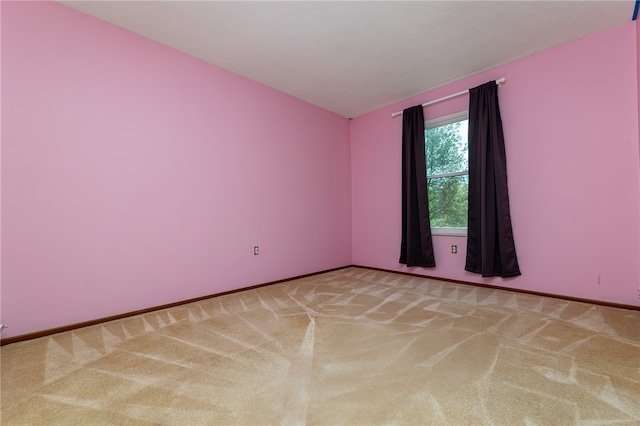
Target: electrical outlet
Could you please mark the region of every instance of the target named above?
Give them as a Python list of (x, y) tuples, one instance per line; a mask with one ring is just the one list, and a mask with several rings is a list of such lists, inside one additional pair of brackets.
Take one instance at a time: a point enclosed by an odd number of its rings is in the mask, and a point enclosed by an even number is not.
[(456, 254), (457, 252), (457, 245), (452, 245), (451, 248), (451, 253), (452, 253)]
[(259, 246), (254, 246), (254, 255), (258, 255), (259, 253)]

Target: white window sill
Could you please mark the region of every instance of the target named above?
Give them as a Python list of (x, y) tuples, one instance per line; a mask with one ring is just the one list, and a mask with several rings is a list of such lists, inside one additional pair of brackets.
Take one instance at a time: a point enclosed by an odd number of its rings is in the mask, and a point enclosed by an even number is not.
[(432, 235), (455, 236), (462, 237), (466, 237), (467, 235), (467, 228), (431, 228), (432, 234)]

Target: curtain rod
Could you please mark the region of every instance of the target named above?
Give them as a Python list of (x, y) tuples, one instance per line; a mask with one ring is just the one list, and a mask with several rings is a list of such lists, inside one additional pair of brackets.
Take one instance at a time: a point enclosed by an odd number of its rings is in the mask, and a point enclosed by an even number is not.
[[(422, 108), (423, 107), (456, 97), (461, 95), (466, 94), (470, 91), (468, 89), (463, 91), (452, 94), (435, 100), (427, 102), (422, 104)], [(498, 86), (506, 81), (506, 78), (503, 77), (495, 81)], [(399, 115), (402, 115), (402, 111), (398, 111), (400, 112), (396, 112), (392, 113), (392, 117), (395, 117)]]

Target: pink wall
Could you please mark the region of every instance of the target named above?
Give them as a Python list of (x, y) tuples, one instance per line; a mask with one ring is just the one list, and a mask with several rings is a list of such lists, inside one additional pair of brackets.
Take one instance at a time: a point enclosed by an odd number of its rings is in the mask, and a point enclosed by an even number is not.
[[(636, 50), (637, 64), (636, 71), (637, 77), (638, 99), (638, 134), (640, 135), (640, 20), (636, 20)], [(639, 281), (637, 291), (639, 301), (640, 299), (640, 283)], [(638, 159), (640, 168), (640, 153)], [(640, 151), (640, 137), (638, 142)], [(638, 267), (640, 270), (640, 262), (638, 262)], [(640, 223), (640, 215), (638, 220)], [(639, 235), (639, 241), (640, 239), (640, 233)]]
[[(55, 3), (2, 2), (2, 322), (9, 326), (4, 338), (351, 264), (351, 209), (349, 123), (346, 119)], [(253, 256), (253, 245), (260, 245), (260, 256)]]
[[(639, 306), (638, 296), (640, 247), (638, 110), (636, 24), (629, 23), (469, 78), (352, 120), (351, 136), (353, 211), (353, 260), (354, 264), (576, 297)], [(398, 263), (400, 236), (400, 154), (401, 118), (390, 118), (392, 112), (465, 89), (501, 77), (508, 79), (499, 92), (506, 143), (513, 228), (523, 276), (511, 279), (484, 278), (464, 271), (466, 239), (461, 237), (434, 236), (437, 268), (405, 268)], [(464, 96), (425, 108), (425, 118), (433, 118), (467, 109), (468, 97)], [(450, 254), (451, 244), (458, 245), (458, 254)]]
[[(4, 102), (0, 102), (0, 323), (2, 319), (2, 261), (1, 263), (2, 255), (2, 243), (1, 245), (2, 237), (2, 225), (1, 227), (2, 219), (2, 160), (1, 137), (2, 119), (1, 121), (2, 103)], [(0, 99), (2, 99), (2, 64), (2, 56), (0, 53)], [(2, 15), (2, 7), (0, 7), (0, 46), (2, 46), (2, 33), (1, 29)], [(1, 48), (0, 51), (1, 54)]]

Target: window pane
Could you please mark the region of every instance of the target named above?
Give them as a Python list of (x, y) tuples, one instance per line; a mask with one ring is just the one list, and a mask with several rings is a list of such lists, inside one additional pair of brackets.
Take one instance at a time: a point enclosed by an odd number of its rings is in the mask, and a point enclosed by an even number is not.
[(463, 176), (447, 177), (428, 179), (428, 192), (431, 227), (454, 227), (467, 228), (467, 218), (468, 174)]
[(425, 136), (427, 175), (432, 175), (465, 171), (468, 169), (468, 142), (467, 138), (468, 126), (468, 120), (461, 121), (425, 130)]

